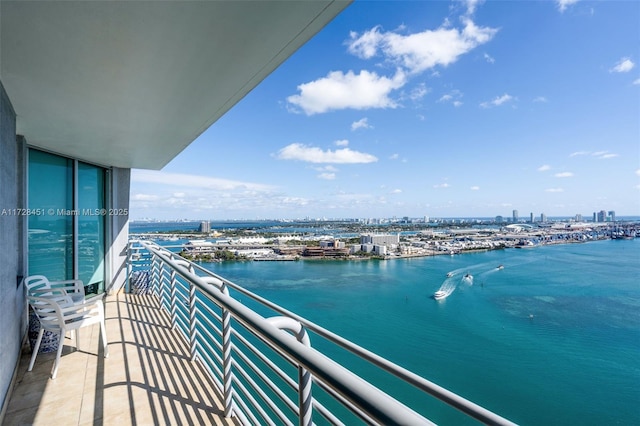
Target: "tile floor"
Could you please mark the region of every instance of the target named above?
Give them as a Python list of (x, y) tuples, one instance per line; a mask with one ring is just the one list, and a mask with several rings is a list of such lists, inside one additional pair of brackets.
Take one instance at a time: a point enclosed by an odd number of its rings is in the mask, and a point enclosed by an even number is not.
[(57, 377), (51, 381), (50, 374), (56, 353), (38, 355), (32, 372), (27, 372), (30, 353), (26, 349), (22, 356), (16, 385), (6, 413), (4, 425), (171, 425), (186, 424), (205, 425), (209, 424), (222, 425), (238, 424), (234, 419), (225, 419), (222, 414), (221, 396), (199, 363), (190, 362), (188, 346), (185, 340), (171, 329), (167, 314), (157, 308), (157, 300), (149, 295), (121, 294), (107, 297), (105, 303), (109, 357), (105, 359), (99, 339), (100, 332), (98, 324), (81, 329), (79, 350), (75, 350), (75, 342), (66, 337)]

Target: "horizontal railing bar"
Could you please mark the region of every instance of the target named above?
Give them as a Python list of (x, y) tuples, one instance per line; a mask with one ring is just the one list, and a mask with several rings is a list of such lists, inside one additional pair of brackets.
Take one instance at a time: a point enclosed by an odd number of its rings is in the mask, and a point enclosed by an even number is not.
[[(234, 335), (255, 355), (268, 366), (275, 373), (281, 378), (288, 384), (290, 385), (292, 389), (297, 390), (297, 384), (278, 366), (269, 359), (263, 354), (243, 336), (238, 333), (234, 331)], [(238, 353), (242, 352), (236, 344), (232, 343), (232, 347), (235, 348)]]
[(347, 426), (343, 422), (332, 413), (327, 408), (314, 398), (312, 400), (312, 406), (319, 414), (333, 425), (336, 426)]
[(238, 285), (215, 274), (198, 265), (194, 264), (197, 269), (226, 283), (228, 286), (279, 313), (292, 318), (300, 322), (308, 329), (347, 350), (361, 357), (391, 374), (463, 412), (468, 415), (486, 424), (507, 425), (514, 425), (514, 423), (418, 375), (334, 333), (270, 301), (247, 290)]
[[(201, 359), (202, 363), (208, 366), (211, 371), (210, 373), (214, 373), (214, 377), (222, 380), (223, 376), (222, 372), (217, 365), (216, 360), (212, 359), (210, 355), (205, 350), (200, 350), (197, 356)], [(197, 342), (195, 346), (201, 346), (201, 342)]]
[[(362, 420), (369, 424), (374, 425), (376, 423), (372, 417), (367, 415), (367, 413), (360, 408), (356, 406), (350, 401), (325, 384), (321, 382), (315, 382), (316, 386), (317, 385), (326, 392), (337, 401)], [(433, 423), (427, 420), (426, 424), (430, 425), (434, 425)]]
[[(238, 407), (236, 413), (242, 414), (245, 419), (240, 424), (259, 425), (263, 424), (259, 420), (247, 405), (247, 404), (243, 398), (237, 397), (239, 398), (234, 398), (234, 402)], [(235, 397), (240, 395), (234, 391)], [(249, 417), (250, 421), (246, 418), (248, 417)], [(236, 380), (234, 383), (238, 383)]]
[(210, 290), (202, 278), (192, 273), (162, 252), (159, 246), (155, 247), (148, 243), (140, 242), (183, 277), (188, 280), (217, 304), (230, 311), (237, 320), (272, 343), (287, 355), (294, 359), (317, 379), (322, 380), (349, 400), (369, 414), (377, 421), (383, 423), (410, 424), (429, 422), (425, 418), (329, 358), (315, 350), (301, 344), (292, 336), (267, 322), (265, 318), (251, 310), (238, 301), (220, 292)]
[[(255, 363), (246, 356), (243, 352), (239, 351), (233, 352), (239, 357), (250, 367), (251, 371), (258, 375), (259, 378), (273, 391), (277, 394), (281, 401), (283, 401), (293, 412), (298, 413), (298, 408), (294, 402), (282, 391), (279, 388), (268, 376), (261, 371)], [(237, 363), (234, 359), (234, 364), (238, 364)]]
[[(271, 410), (275, 412), (279, 419), (289, 423), (289, 421), (286, 415), (264, 391), (249, 374), (244, 367), (243, 367), (234, 359), (232, 359), (232, 365), (248, 383), (251, 387), (263, 400), (267, 404)], [(266, 376), (258, 370), (252, 367), (251, 370), (254, 373), (274, 392), (277, 387), (270, 381), (264, 381)], [(287, 407), (291, 409), (291, 401), (284, 394), (284, 400), (278, 392), (275, 392), (276, 394)], [(298, 414), (294, 403), (293, 413)], [(246, 358), (242, 360), (246, 362)], [(239, 355), (241, 354), (237, 353), (235, 354)]]
[[(253, 407), (269, 425), (277, 425), (270, 418), (268, 414), (242, 382), (236, 378), (234, 378), (234, 384), (238, 386), (246, 398), (251, 402)], [(288, 421), (282, 412), (278, 412), (277, 407), (273, 407), (273, 403), (263, 391), (257, 388), (255, 389), (261, 397), (278, 416), (280, 420), (286, 422)], [(250, 380), (246, 375), (242, 368), (232, 359), (232, 363), (245, 380)]]

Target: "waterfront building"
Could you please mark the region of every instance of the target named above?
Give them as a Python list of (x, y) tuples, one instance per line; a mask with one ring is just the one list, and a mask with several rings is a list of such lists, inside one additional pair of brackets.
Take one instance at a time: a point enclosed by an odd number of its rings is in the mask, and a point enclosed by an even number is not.
[(593, 223), (598, 222), (598, 217), (596, 212), (593, 212), (593, 216), (592, 221), (595, 222)]
[(512, 218), (514, 223), (517, 223), (519, 220), (518, 210), (516, 210), (514, 209), (512, 213)]
[(603, 223), (607, 221), (607, 212), (604, 210), (602, 210), (597, 213), (597, 222), (601, 222)]
[(547, 222), (547, 218), (545, 213), (541, 213), (540, 217), (540, 221), (543, 223)]
[(201, 221), (199, 227), (199, 232), (204, 233), (210, 233), (211, 231), (211, 225), (209, 221)]
[(576, 214), (574, 218), (574, 221), (577, 222), (582, 222), (583, 220), (583, 218), (581, 214)]
[(495, 222), (498, 223), (502, 223), (504, 220), (503, 216), (499, 215), (495, 217)]
[(533, 212), (531, 212), (530, 215), (530, 223), (534, 223), (535, 220)]
[(608, 214), (609, 221), (614, 222), (616, 221), (615, 215), (615, 211), (609, 211)]
[[(2, 42), (2, 63), (0, 77), (0, 207), (17, 213), (0, 217), (0, 424), (4, 418), (17, 374), (23, 339), (28, 331), (27, 308), (22, 277), (43, 273), (51, 280), (82, 279), (87, 293), (116, 294), (125, 290), (127, 248), (129, 233), (129, 193), (132, 168), (160, 170), (347, 6), (350, 2), (320, 1), (315, 2), (65, 2), (3, 2), (0, 23)], [(85, 211), (105, 213), (96, 215), (65, 214)], [(27, 207), (38, 214), (25, 215)]]
[(399, 234), (363, 234), (360, 238), (361, 245), (372, 244), (381, 245), (385, 245), (390, 247), (399, 244)]

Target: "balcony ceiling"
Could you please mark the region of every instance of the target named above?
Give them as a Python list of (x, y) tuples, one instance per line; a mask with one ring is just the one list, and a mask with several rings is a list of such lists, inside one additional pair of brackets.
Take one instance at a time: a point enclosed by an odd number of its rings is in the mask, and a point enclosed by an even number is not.
[(25, 136), (30, 145), (98, 164), (121, 167), (160, 169), (179, 153), (348, 5), (346, 1), (104, 1), (21, 1), (1, 0), (0, 5), (0, 78), (17, 114), (17, 132)]

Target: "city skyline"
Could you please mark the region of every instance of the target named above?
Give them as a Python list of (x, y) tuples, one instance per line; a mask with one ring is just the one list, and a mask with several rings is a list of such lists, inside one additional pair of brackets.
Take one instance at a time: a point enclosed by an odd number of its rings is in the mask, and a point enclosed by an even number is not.
[(591, 216), (594, 211), (616, 211), (618, 216), (640, 215), (640, 165), (638, 161), (640, 133), (640, 82), (637, 21), (640, 10), (638, 2), (593, 2), (564, 0), (555, 2), (354, 2), (161, 171), (132, 170), (131, 219), (251, 219), (324, 217), (511, 217), (515, 209), (523, 216)]

